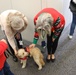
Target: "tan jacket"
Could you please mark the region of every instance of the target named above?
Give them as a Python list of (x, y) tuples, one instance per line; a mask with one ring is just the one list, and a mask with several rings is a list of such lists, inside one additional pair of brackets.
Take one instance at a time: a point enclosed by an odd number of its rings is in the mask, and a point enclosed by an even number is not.
[(14, 35), (18, 32), (16, 31), (12, 32), (14, 31), (11, 29), (11, 25), (9, 28), (7, 25), (7, 21), (6, 23), (8, 15), (10, 12), (13, 13), (13, 14), (17, 12), (18, 13), (23, 15), (24, 17), (24, 21), (26, 22), (25, 27), (19, 32), (23, 32), (21, 31), (25, 30), (26, 26), (26, 23), (28, 26), (28, 23), (27, 18), (24, 16), (25, 15), (20, 12), (16, 10), (7, 10), (3, 12), (0, 14), (0, 23), (1, 29), (5, 31), (5, 34), (8, 40), (8, 41), (13, 49), (16, 49), (16, 45), (14, 39)]

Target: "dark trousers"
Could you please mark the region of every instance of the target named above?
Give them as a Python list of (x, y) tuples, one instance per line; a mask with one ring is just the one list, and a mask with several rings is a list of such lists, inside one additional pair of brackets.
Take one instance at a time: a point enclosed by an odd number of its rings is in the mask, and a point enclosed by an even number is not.
[(0, 75), (15, 75), (11, 72), (9, 64), (5, 61), (4, 66), (2, 69), (1, 71), (0, 69)]
[(52, 39), (53, 33), (51, 33), (51, 36), (47, 35), (47, 50), (49, 55), (52, 54), (54, 54), (56, 50), (58, 45), (58, 41), (60, 37), (61, 34), (56, 38), (54, 42), (52, 42)]
[[(14, 36), (16, 41), (17, 47), (20, 49), (20, 48), (23, 48), (23, 45), (19, 43), (24, 41), (22, 41), (22, 37), (20, 33), (18, 33)], [(9, 44), (9, 42), (8, 42), (8, 46), (9, 46), (11, 52), (15, 56), (13, 48), (11, 47), (11, 45)], [(18, 35), (20, 38), (18, 38), (16, 36), (18, 34)], [(8, 40), (7, 40), (8, 41)]]

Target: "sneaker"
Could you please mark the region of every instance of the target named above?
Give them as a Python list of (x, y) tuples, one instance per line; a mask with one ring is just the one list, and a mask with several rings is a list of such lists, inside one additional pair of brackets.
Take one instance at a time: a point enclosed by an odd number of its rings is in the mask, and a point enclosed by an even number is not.
[(68, 38), (71, 39), (72, 39), (73, 36), (72, 35), (68, 35)]

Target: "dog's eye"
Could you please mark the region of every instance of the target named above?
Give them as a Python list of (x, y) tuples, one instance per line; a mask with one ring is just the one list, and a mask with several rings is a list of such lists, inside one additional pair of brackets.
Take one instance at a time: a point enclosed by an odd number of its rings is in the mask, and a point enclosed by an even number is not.
[(23, 54), (24, 56), (24, 53)]

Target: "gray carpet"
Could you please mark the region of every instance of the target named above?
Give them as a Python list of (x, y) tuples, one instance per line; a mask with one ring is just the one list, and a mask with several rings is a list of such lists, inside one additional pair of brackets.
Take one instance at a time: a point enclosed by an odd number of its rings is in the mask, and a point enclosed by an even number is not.
[[(68, 37), (69, 29), (70, 25), (67, 25), (69, 26), (65, 28), (60, 38), (56, 53), (55, 52), (56, 60), (53, 64), (52, 62), (48, 63), (47, 63), (45, 59), (45, 62), (46, 64), (41, 71), (38, 71), (37, 67), (38, 68), (36, 64), (35, 63), (32, 58), (28, 58), (27, 65), (25, 69), (22, 69), (21, 66), (20, 61), (16, 62), (14, 62), (11, 56), (7, 59), (8, 62), (11, 68), (12, 72), (16, 75), (76, 75), (76, 34), (75, 32), (72, 40), (69, 40)], [(39, 45), (37, 45), (41, 50), (46, 60), (47, 53), (46, 49), (41, 48)], [(32, 43), (28, 41), (27, 42), (24, 38), (24, 45), (26, 46)], [(1, 31), (0, 30), (0, 38), (4, 38), (2, 37), (3, 35)]]

